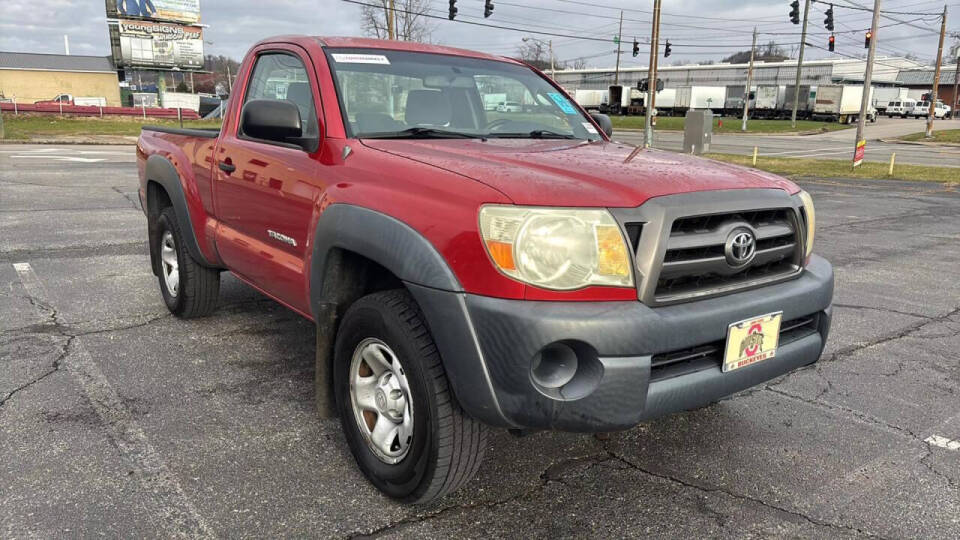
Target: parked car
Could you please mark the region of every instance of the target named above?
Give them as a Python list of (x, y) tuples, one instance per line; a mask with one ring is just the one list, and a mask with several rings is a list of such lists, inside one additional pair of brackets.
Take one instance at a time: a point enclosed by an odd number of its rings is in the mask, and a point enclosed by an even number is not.
[[(146, 216), (151, 266), (167, 308), (181, 319), (206, 315), (216, 308), (221, 272), (226, 271), (313, 322), (316, 329), (316, 402), (320, 416), (337, 415), (360, 470), (384, 493), (405, 502), (425, 502), (449, 493), (471, 480), (487, 447), (488, 428), (609, 432), (710, 403), (818, 361), (831, 326), (833, 281), (832, 265), (813, 253), (815, 213), (812, 197), (789, 180), (767, 173), (692, 156), (613, 143), (609, 117), (588, 114), (552, 81), (520, 61), (433, 45), (368, 39), (283, 36), (258, 42), (245, 56), (220, 130), (144, 127), (136, 146), (140, 200)], [(483, 88), (524, 87), (538, 107), (523, 118), (485, 118)], [(402, 88), (385, 96), (369, 88)]]
[(522, 112), (523, 109), (520, 103), (511, 101), (501, 102), (497, 107), (497, 112)]
[(904, 98), (898, 100), (889, 102), (885, 112), (888, 117), (891, 118), (895, 116), (900, 116), (902, 119), (912, 115), (917, 103), (916, 100), (908, 98)]
[[(917, 105), (914, 110), (914, 116), (917, 118), (928, 118), (930, 111), (930, 101), (922, 101), (917, 103)], [(948, 118), (951, 116), (951, 108), (940, 101), (937, 101), (934, 111), (935, 118), (939, 119)]]
[(99, 106), (104, 107), (107, 105), (105, 97), (75, 97), (70, 94), (60, 94), (50, 99), (37, 101), (34, 104), (58, 104), (84, 106)]

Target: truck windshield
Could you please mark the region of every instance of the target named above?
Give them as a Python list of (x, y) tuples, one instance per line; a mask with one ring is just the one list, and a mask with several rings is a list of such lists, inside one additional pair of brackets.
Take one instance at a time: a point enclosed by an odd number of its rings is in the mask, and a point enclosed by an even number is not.
[(346, 49), (334, 48), (325, 50), (336, 83), (340, 105), (351, 136), (359, 138), (541, 138), (577, 139), (594, 141), (601, 138), (594, 126), (566, 96), (542, 77), (525, 66), (504, 62), (451, 55), (372, 49)]

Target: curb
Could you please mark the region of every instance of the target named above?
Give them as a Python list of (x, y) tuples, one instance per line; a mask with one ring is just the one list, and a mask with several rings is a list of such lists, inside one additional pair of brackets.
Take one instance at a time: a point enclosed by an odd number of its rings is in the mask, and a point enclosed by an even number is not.
[(960, 143), (944, 143), (921, 141), (910, 141), (894, 138), (882, 138), (878, 140), (884, 143), (899, 144), (919, 146), (934, 147), (956, 148), (960, 148)]
[[(713, 136), (749, 136), (772, 137), (793, 137), (818, 135), (832, 133), (845, 130), (810, 130), (799, 132), (749, 132), (745, 133), (739, 132), (713, 132)], [(625, 128), (618, 128), (614, 127), (614, 133), (623, 132), (641, 134), (645, 133), (643, 129)], [(683, 130), (677, 130), (655, 129), (655, 132), (670, 133), (683, 133)]]
[(42, 139), (38, 140), (24, 139), (0, 139), (0, 146), (5, 145), (26, 145), (30, 144), (37, 145), (108, 145), (113, 146), (136, 145), (136, 140), (123, 139), (115, 140), (104, 140), (100, 139), (86, 140), (62, 139)]

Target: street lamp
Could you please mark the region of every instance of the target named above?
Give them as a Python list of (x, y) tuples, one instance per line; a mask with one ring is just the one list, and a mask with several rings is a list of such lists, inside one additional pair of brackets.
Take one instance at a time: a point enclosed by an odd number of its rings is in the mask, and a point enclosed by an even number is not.
[(554, 54), (552, 46), (552, 40), (544, 40), (536, 38), (530, 37), (523, 37), (522, 40), (524, 42), (532, 41), (537, 42), (542, 44), (544, 43), (548, 45), (550, 56), (550, 60), (551, 78), (555, 80), (555, 67)]

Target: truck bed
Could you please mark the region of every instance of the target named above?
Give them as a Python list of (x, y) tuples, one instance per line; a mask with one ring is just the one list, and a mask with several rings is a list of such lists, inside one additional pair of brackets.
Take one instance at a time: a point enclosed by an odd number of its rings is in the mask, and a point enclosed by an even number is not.
[(215, 139), (220, 135), (220, 128), (180, 128), (152, 125), (144, 125), (141, 130), (152, 131), (171, 134)]

